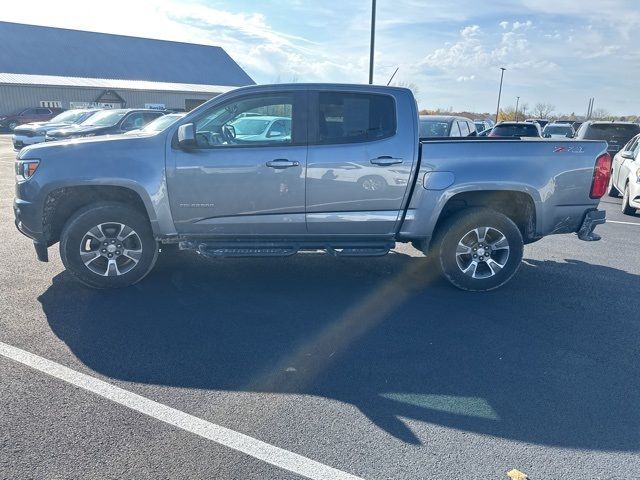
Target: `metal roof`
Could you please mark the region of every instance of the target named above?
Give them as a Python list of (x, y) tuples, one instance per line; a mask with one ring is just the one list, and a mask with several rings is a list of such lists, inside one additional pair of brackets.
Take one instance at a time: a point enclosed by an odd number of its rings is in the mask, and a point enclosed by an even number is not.
[(29, 75), (41, 75), (70, 78), (131, 80), (175, 84), (239, 86), (250, 85), (255, 83), (229, 55), (220, 47), (82, 31), (4, 22), (0, 22), (0, 72)]
[(231, 90), (237, 87), (217, 85), (191, 84), (147, 81), (135, 80), (111, 79), (89, 78), (55, 76), (47, 75), (35, 75), (8, 73), (4, 73), (0, 72), (0, 84), (29, 85), (63, 86), (68, 87), (92, 87), (108, 89), (167, 91), (205, 93), (223, 93)]

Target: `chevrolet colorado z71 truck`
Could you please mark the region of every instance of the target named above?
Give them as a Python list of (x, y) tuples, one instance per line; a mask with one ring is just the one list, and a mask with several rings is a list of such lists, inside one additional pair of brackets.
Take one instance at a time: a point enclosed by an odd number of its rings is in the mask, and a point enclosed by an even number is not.
[(432, 258), (452, 284), (466, 290), (481, 291), (500, 287), (512, 277), (521, 263), (524, 245), (548, 235), (575, 232), (582, 240), (597, 240), (593, 228), (605, 221), (605, 213), (596, 209), (608, 186), (611, 164), (606, 142), (458, 138), (421, 142), (418, 135), (418, 114), (415, 99), (407, 88), (327, 84), (297, 84), (240, 88), (214, 98), (160, 132), (70, 140), (27, 147), (17, 155), (15, 213), (17, 228), (33, 240), (38, 259), (48, 261), (48, 247), (59, 241), (62, 261), (67, 269), (84, 284), (97, 288), (118, 287), (137, 283), (153, 268), (161, 243), (174, 243), (205, 256), (288, 256), (302, 250), (323, 250), (335, 256), (376, 256), (386, 254), (398, 242), (410, 242)]

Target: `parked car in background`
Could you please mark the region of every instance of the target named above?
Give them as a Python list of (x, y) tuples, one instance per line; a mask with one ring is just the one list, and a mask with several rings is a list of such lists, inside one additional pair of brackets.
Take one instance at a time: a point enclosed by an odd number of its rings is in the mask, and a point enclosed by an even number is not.
[(47, 122), (36, 122), (17, 126), (13, 131), (12, 141), (15, 149), (18, 150), (26, 146), (38, 143), (44, 142), (47, 131), (79, 125), (101, 109), (76, 109), (65, 111), (61, 113)]
[(640, 133), (634, 137), (617, 153), (613, 159), (609, 188), (609, 196), (618, 197), (622, 191), (623, 197), (621, 209), (624, 214), (630, 215), (634, 215), (637, 209), (640, 209)]
[(542, 130), (549, 122), (550, 124), (549, 120), (543, 119), (529, 118), (531, 119), (526, 119), (525, 122), (530, 123), (537, 123), (540, 127)]
[(538, 138), (542, 137), (541, 130), (538, 123), (528, 122), (500, 122), (494, 126), (492, 130), (488, 135), (490, 137), (517, 137)]
[(475, 127), (477, 132), (481, 132), (491, 128), (492, 126), (489, 122), (482, 120), (474, 120)]
[(35, 122), (47, 122), (65, 110), (59, 108), (37, 107), (20, 110), (7, 115), (0, 115), (0, 128), (4, 128), (13, 131), (18, 126), (24, 124)]
[(236, 120), (229, 125), (233, 130), (233, 134), (238, 142), (252, 142), (264, 140), (281, 141), (289, 141), (291, 138), (291, 118), (287, 117), (269, 116), (246, 116)]
[(493, 128), (494, 127), (490, 127), (486, 129), (477, 133), (477, 136), (480, 137), (484, 137), (488, 136), (491, 132)]
[(541, 135), (545, 138), (559, 139), (574, 138), (575, 132), (571, 124), (561, 123), (548, 123), (544, 128)]
[(46, 135), (46, 141), (62, 140), (74, 138), (96, 136), (112, 134), (121, 134), (133, 130), (141, 129), (146, 125), (157, 118), (165, 115), (164, 111), (149, 109), (114, 109), (110, 110), (104, 110), (93, 115), (78, 126), (64, 128), (49, 131)]
[(613, 158), (634, 136), (640, 133), (640, 125), (634, 123), (628, 122), (591, 121), (587, 121), (582, 124), (575, 138), (581, 140), (605, 140), (608, 144), (608, 151)]
[(171, 125), (179, 119), (186, 115), (186, 113), (172, 113), (157, 118), (146, 125), (143, 128), (129, 131), (125, 133), (127, 134), (150, 133), (154, 133), (162, 131), (166, 128)]
[(476, 127), (473, 121), (464, 117), (433, 115), (419, 115), (419, 134), (420, 138), (453, 137), (464, 137), (477, 135)]

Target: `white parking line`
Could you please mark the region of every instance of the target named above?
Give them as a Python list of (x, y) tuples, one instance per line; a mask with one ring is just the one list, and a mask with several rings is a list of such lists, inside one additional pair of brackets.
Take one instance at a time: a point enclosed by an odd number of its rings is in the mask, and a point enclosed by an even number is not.
[(640, 223), (628, 222), (619, 221), (607, 220), (606, 223), (624, 224), (627, 225), (635, 225), (640, 226)]
[(225, 446), (275, 466), (314, 480), (362, 480), (361, 478), (323, 464), (227, 428), (212, 423), (131, 392), (91, 376), (76, 371), (62, 365), (13, 346), (0, 342), (0, 355), (52, 376), (56, 378), (161, 421)]

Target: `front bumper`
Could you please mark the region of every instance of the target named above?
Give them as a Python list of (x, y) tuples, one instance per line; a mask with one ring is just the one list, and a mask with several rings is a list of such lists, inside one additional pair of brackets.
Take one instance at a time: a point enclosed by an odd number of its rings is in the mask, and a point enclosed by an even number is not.
[(26, 146), (44, 142), (45, 138), (44, 135), (29, 136), (23, 135), (18, 135), (14, 134), (12, 138), (12, 142), (15, 150), (19, 150)]
[(598, 241), (602, 237), (594, 232), (595, 226), (606, 223), (606, 212), (601, 210), (594, 209), (589, 211), (586, 213), (580, 228), (577, 233), (579, 239), (585, 241)]
[(41, 212), (35, 205), (29, 202), (16, 198), (13, 203), (13, 207), (15, 219), (15, 225), (19, 232), (31, 239), (32, 239), (38, 260), (48, 262), (48, 244), (44, 235), (41, 231), (37, 231), (36, 225), (41, 225), (37, 219), (41, 217)]

